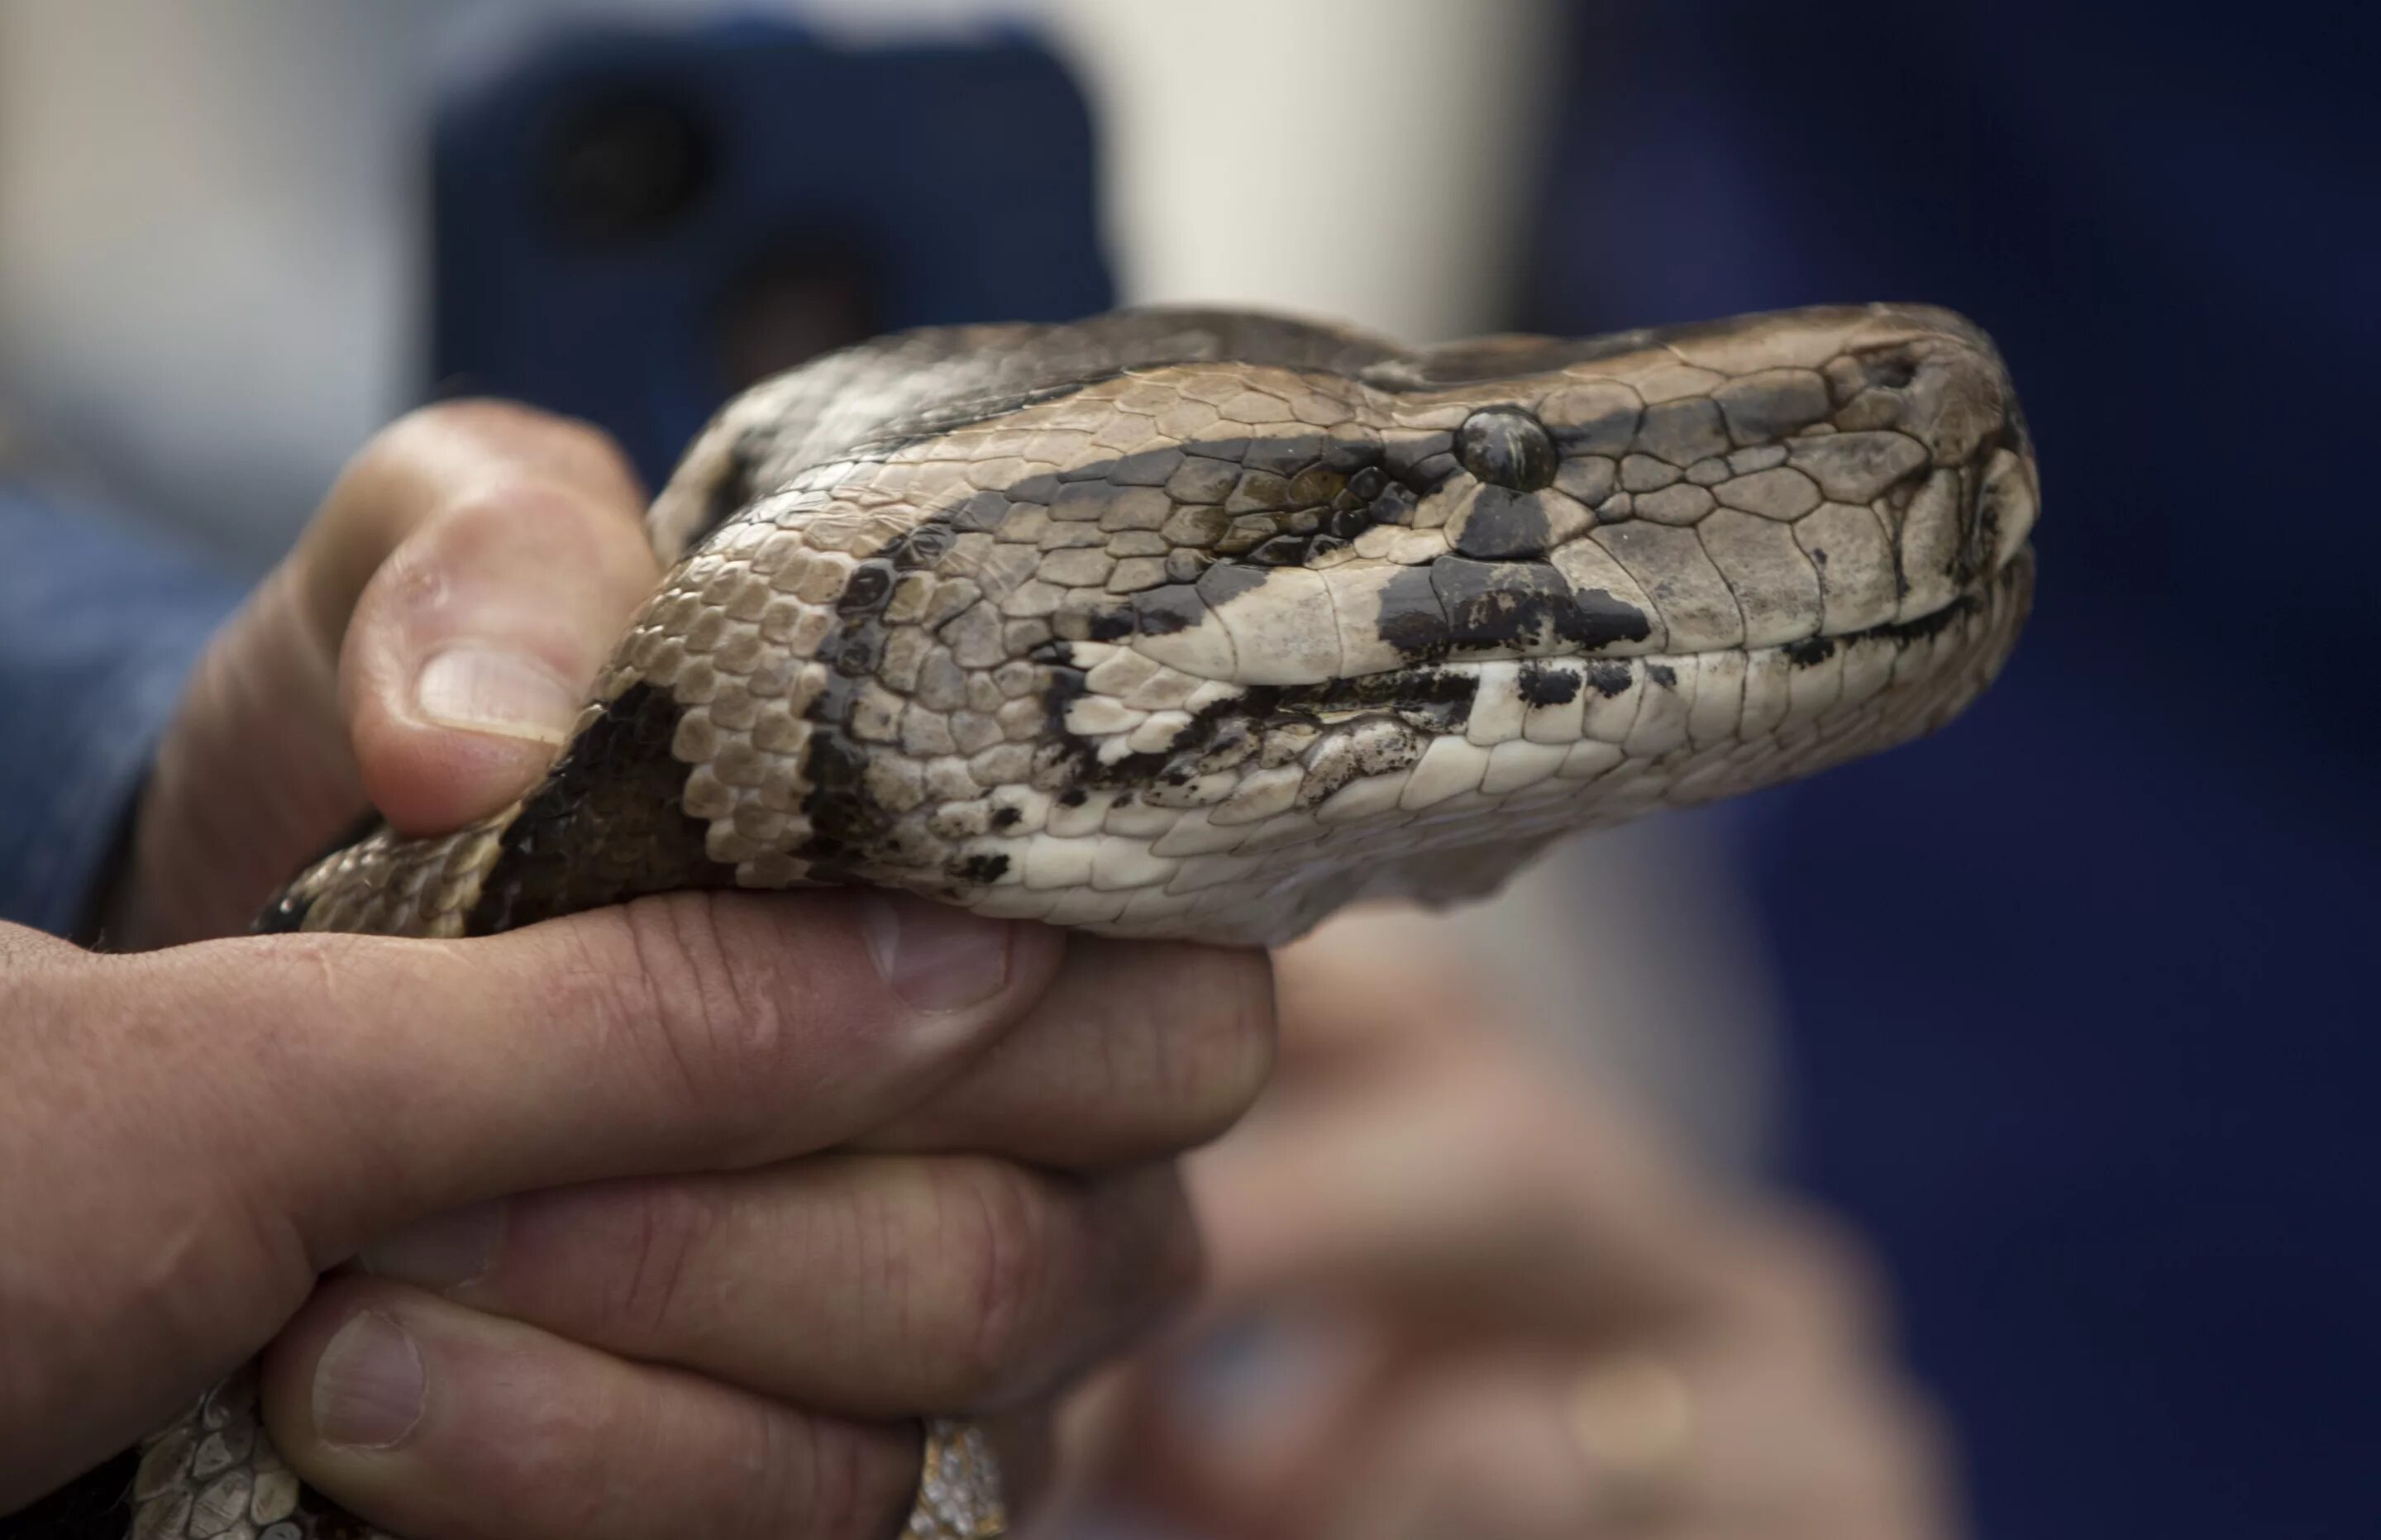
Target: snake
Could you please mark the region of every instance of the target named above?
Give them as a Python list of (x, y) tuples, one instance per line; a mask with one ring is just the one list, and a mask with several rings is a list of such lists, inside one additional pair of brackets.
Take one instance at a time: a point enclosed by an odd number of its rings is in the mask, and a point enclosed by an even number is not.
[[(1480, 898), (1562, 836), (1776, 785), (1921, 736), (1960, 714), (2004, 666), (2032, 602), (2040, 473), (2007, 366), (1982, 329), (1941, 308), (1825, 306), (1577, 339), (1504, 335), (1415, 349), (1339, 324), (1225, 310), (1130, 309), (1066, 324), (979, 324), (907, 331), (822, 358), (751, 388), (712, 419), (652, 505), (646, 526), (666, 574), (629, 623), (543, 781), (492, 817), (436, 838), (374, 832), (305, 869), (261, 916), (259, 930), (478, 936), (662, 890), (865, 885), (1097, 934), (1271, 947), (1360, 900)], [(252, 1370), (220, 1385), (115, 1475), (139, 1540), (341, 1540), (379, 1534), (302, 1485), (260, 1428)], [(968, 1424), (934, 1421), (910, 1540), (1001, 1534), (996, 1479)]]

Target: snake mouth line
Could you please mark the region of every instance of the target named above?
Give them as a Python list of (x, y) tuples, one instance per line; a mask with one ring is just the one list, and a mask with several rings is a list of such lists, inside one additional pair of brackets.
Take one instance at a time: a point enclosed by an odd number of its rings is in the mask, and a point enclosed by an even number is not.
[(1935, 608), (1918, 616), (1780, 642), (1630, 654), (1608, 654), (1581, 650), (1525, 656), (1455, 657), (1304, 685), (1278, 687), (1273, 691), (1275, 709), (1328, 719), (1386, 711), (1436, 727), (1459, 719), (1470, 707), (1484, 678), (1497, 670), (1511, 669), (1524, 705), (1567, 704), (1582, 689), (1613, 698), (1632, 687), (1640, 674), (1664, 686), (1676, 684), (1679, 671), (1698, 668), (1703, 658), (1734, 655), (1752, 661), (1775, 657), (1791, 668), (1819, 667), (1842, 652), (1879, 642), (1900, 648), (1928, 641), (1992, 606), (2000, 592), (2023, 588), (2030, 581), (2033, 564), (2031, 545), (2023, 545), (1989, 575), (1966, 585)]

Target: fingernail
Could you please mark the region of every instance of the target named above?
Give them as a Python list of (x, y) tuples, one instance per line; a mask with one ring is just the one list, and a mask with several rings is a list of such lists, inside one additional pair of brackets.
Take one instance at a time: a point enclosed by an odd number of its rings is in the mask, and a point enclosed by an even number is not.
[(862, 899), (861, 922), (864, 939), (882, 977), (900, 998), (921, 1010), (941, 1012), (959, 1009), (981, 1003), (1001, 990), (1007, 979), (1012, 926), (1007, 923), (986, 920), (948, 906), (871, 893)]
[(418, 671), (414, 684), (415, 711), (425, 719), (443, 726), (554, 745), (563, 743), (578, 714), (581, 693), (535, 660), (519, 654), (480, 643), (464, 643), (434, 654)]
[(477, 1280), (489, 1271), (504, 1228), (505, 1205), (500, 1202), (487, 1202), (433, 1216), (399, 1229), (363, 1248), (357, 1259), (367, 1272), (435, 1290), (448, 1290)]
[(400, 1442), (420, 1421), (424, 1402), (425, 1372), (418, 1346), (391, 1316), (369, 1310), (355, 1316), (332, 1338), (318, 1361), (311, 1397), (315, 1433), (323, 1443), (349, 1448), (387, 1448)]

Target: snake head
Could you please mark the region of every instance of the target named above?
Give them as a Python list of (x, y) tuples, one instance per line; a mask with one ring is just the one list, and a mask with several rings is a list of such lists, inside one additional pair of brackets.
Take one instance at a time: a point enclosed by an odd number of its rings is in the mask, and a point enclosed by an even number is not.
[[(1799, 776), (1940, 726), (1986, 685), (2011, 646), (2030, 598), (2035, 464), (2007, 372), (1981, 331), (1946, 311), (1882, 305), (1810, 310), (1579, 341), (1506, 336), (1415, 352), (1337, 328), (1247, 315), (1128, 312), (1068, 326), (945, 330), (888, 339), (766, 384), (723, 412), (654, 508), (657, 543), (683, 556), (621, 644), (556, 773), (505, 825), (473, 913), (507, 924), (657, 886), (857, 882), (905, 887), (982, 911), (1125, 934), (1278, 943), (1356, 897), (1399, 894), (1438, 900), (1485, 889), (1557, 836)], [(637, 861), (594, 847), (633, 826)]]

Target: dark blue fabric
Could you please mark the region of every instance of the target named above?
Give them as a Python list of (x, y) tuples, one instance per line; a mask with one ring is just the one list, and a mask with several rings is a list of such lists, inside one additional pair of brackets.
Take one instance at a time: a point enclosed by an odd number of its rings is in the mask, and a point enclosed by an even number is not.
[[(750, 18), (690, 28), (570, 27), (444, 103), (434, 143), (435, 373), (442, 389), (499, 394), (600, 422), (618, 436), (645, 477), (657, 482), (717, 404), (739, 384), (732, 356), (738, 296), (778, 266), (849, 268), (867, 315), (849, 342), (883, 331), (961, 322), (1066, 320), (1109, 307), (1114, 294), (1099, 241), (1092, 126), (1081, 91), (1048, 48), (1024, 35), (876, 48), (839, 47), (783, 21)], [(592, 228), (556, 203), (553, 146), (573, 123), (620, 105), (680, 120), (684, 205), (635, 228)]]
[(0, 487), (0, 919), (64, 935), (81, 920), (186, 676), (207, 638), (238, 601), (238, 585), (155, 535), (20, 485)]
[(2381, 721), (2371, 677), (2381, 535), (2374, 489), (2376, 211), (2373, 12), (2290, 2), (2205, 19), (2151, 4), (1675, 1), (1584, 11), (1537, 243), (1528, 324), (1569, 332), (1823, 300), (1910, 297), (1966, 310), (2004, 344), (2040, 446), (2045, 493), (2038, 617), (1998, 690), (1944, 737), (1756, 802), (1743, 826), (1793, 1021), (1794, 1166), (1880, 1242), (1901, 1288), (1911, 1351), (1960, 1423), (1984, 1534), (2023, 1538), (2371, 1534), (2381, 1507), (2381, 1241), (2371, 1221), (2381, 1046), (2370, 960), (2381, 932)]

